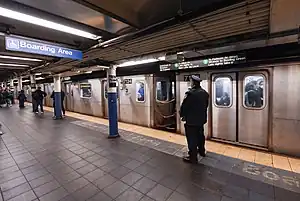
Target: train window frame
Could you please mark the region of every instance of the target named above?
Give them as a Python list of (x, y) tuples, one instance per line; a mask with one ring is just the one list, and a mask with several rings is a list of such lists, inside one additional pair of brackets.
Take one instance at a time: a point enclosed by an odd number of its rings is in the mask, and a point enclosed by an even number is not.
[[(145, 103), (146, 101), (146, 91), (145, 84), (145, 80), (136, 80), (135, 83), (135, 98), (136, 102), (141, 103)], [(143, 101), (139, 101), (138, 98), (137, 94), (138, 92), (137, 84), (139, 83), (143, 83), (144, 85), (144, 100)]]
[[(233, 105), (233, 80), (232, 76), (228, 75), (218, 75), (213, 78), (213, 103), (215, 107), (220, 108), (231, 108)], [(227, 106), (218, 105), (216, 102), (216, 89), (215, 85), (216, 87), (215, 81), (219, 78), (229, 78), (230, 82), (231, 90), (230, 94), (231, 92), (230, 104)]]
[[(267, 94), (266, 89), (267, 91), (267, 86), (266, 84), (268, 81), (266, 76), (262, 73), (247, 73), (249, 74), (245, 74), (242, 78), (242, 93), (243, 95), (242, 100), (242, 104), (245, 109), (250, 110), (262, 110), (266, 107), (266, 103), (268, 100), (267, 101), (267, 96), (266, 96)], [(254, 107), (249, 107), (245, 105), (245, 78), (250, 76), (260, 76), (264, 79), (264, 83), (263, 87), (264, 87), (263, 93), (264, 101), (263, 99), (263, 104), (262, 106), (258, 108)]]

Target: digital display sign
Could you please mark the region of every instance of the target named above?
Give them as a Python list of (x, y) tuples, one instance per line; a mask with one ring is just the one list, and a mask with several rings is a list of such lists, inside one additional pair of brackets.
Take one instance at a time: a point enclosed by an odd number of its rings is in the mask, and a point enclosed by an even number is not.
[(172, 64), (168, 64), (160, 65), (160, 71), (180, 70), (187, 69), (196, 68), (207, 67), (211, 67), (227, 65), (231, 65), (235, 64), (244, 63), (246, 62), (246, 57), (243, 55), (234, 55), (232, 56), (228, 56), (211, 58), (200, 60), (184, 62)]

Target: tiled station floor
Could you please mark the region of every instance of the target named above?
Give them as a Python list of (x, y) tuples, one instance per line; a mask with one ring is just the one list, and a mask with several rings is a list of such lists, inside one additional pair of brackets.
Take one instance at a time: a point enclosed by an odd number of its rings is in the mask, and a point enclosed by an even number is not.
[[(1, 195), (4, 200), (24, 201), (31, 200), (52, 201), (61, 200), (66, 201), (71, 200), (108, 201), (112, 200), (121, 201), (201, 201), (267, 201), (271, 200), (284, 201), (300, 201), (300, 176), (296, 171), (274, 168), (274, 165), (264, 165), (255, 161), (256, 159), (243, 160), (221, 151), (208, 152), (207, 157), (202, 159), (198, 165), (191, 165), (183, 163), (179, 156), (185, 148), (184, 144), (174, 143), (170, 140), (159, 139), (152, 136), (138, 134), (138, 131), (133, 132), (128, 129), (120, 129), (121, 138), (111, 140), (107, 138), (107, 126), (89, 119), (75, 118), (70, 116), (63, 120), (52, 120), (52, 114), (36, 115), (31, 112), (31, 108), (20, 110), (16, 107), (0, 109), (0, 121), (5, 134), (1, 136), (0, 147), (0, 179)], [(298, 159), (294, 159), (295, 165)]]

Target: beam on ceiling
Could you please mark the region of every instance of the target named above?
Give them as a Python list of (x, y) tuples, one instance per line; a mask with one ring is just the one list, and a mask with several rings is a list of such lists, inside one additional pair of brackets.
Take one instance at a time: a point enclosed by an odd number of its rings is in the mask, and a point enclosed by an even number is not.
[(97, 5), (97, 6), (84, 0), (71, 0), (73, 1), (89, 8), (106, 15), (118, 20), (135, 28), (140, 28), (137, 23), (132, 22), (120, 16)]
[(27, 67), (17, 67), (13, 66), (15, 67), (9, 66), (0, 66), (0, 69), (4, 69), (17, 70), (24, 70), (29, 68)]

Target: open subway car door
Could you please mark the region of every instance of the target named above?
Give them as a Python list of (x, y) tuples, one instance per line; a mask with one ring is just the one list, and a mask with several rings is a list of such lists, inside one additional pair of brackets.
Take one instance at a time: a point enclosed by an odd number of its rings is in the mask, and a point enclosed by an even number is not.
[(175, 75), (171, 74), (166, 75), (168, 76), (154, 76), (154, 98), (155, 96), (154, 103), (154, 127), (160, 129), (166, 130), (170, 130), (176, 133), (176, 79)]

